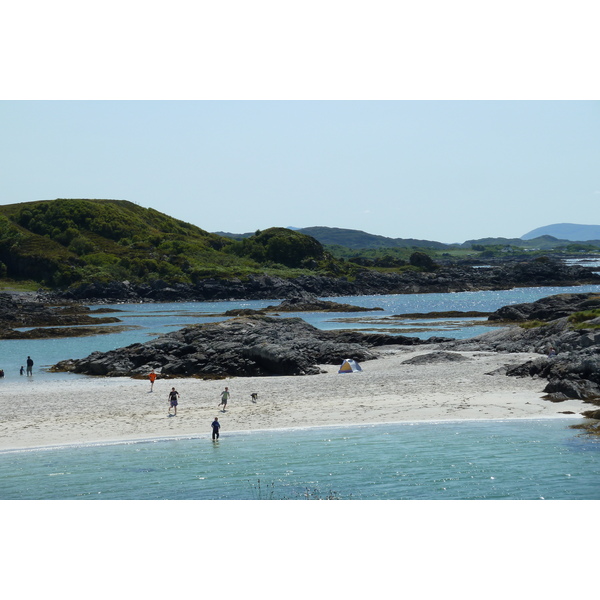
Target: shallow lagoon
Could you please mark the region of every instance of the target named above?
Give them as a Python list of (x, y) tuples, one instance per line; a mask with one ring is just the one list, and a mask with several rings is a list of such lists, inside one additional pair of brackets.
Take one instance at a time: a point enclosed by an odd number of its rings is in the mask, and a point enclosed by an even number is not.
[(206, 437), (0, 452), (1, 499), (229, 500), (290, 500), (315, 499), (362, 500), (514, 500), (600, 499), (600, 441), (568, 427), (578, 419), (466, 421), (429, 423), (425, 422), (317, 428), (298, 430), (224, 433), (217, 443)]

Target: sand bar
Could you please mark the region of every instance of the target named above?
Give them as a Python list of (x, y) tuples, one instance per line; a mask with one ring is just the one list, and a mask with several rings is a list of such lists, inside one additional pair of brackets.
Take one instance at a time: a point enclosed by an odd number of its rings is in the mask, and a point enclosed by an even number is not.
[[(574, 419), (591, 406), (575, 399), (555, 404), (542, 398), (546, 381), (542, 379), (508, 377), (502, 374), (488, 374), (507, 364), (519, 364), (538, 355), (461, 352), (469, 361), (416, 365), (401, 364), (408, 358), (433, 352), (433, 347), (387, 347), (378, 359), (362, 363), (363, 373), (338, 375), (336, 366), (322, 365), (327, 373), (315, 376), (235, 378), (210, 381), (195, 379), (157, 380), (151, 393), (149, 381), (126, 378), (76, 378), (59, 381), (24, 380), (0, 382), (0, 450), (44, 446), (185, 436), (210, 436), (210, 422), (217, 416), (222, 425), (222, 437), (233, 431), (413, 421), (565, 417), (572, 411)], [(167, 417), (168, 393), (174, 385), (180, 394), (177, 417)], [(225, 413), (218, 409), (220, 393), (227, 384), (232, 395)], [(252, 403), (250, 395), (258, 392), (258, 402)]]

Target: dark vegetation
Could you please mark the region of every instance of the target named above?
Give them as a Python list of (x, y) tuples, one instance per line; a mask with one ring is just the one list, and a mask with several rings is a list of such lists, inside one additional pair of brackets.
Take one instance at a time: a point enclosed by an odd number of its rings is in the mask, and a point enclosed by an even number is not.
[(213, 234), (152, 209), (146, 209), (127, 201), (59, 199), (0, 206), (0, 278), (16, 280), (30, 280), (51, 288), (63, 287), (88, 282), (129, 281), (133, 283), (147, 282), (160, 279), (167, 282), (193, 284), (208, 278), (231, 278), (266, 273), (283, 277), (292, 277), (307, 273), (335, 276), (342, 274), (352, 276), (358, 267), (332, 257), (315, 238), (284, 228), (271, 228), (239, 241)]
[[(272, 228), (250, 234), (217, 234), (127, 201), (112, 200), (58, 199), (0, 206), (0, 287), (15, 289), (65, 289), (87, 284), (112, 284), (116, 282), (128, 282), (133, 285), (161, 283), (167, 285), (204, 285), (206, 281), (245, 282), (256, 276), (268, 276), (290, 281), (305, 277), (325, 277), (352, 282), (380, 274), (407, 277), (439, 273), (442, 268), (546, 259), (547, 253), (562, 255), (596, 254), (600, 248), (593, 242), (574, 243), (546, 236), (527, 241), (500, 238), (468, 241), (463, 244), (445, 244), (423, 240), (387, 238), (353, 230), (319, 227), (302, 229)], [(385, 289), (371, 286), (370, 293), (382, 293)]]

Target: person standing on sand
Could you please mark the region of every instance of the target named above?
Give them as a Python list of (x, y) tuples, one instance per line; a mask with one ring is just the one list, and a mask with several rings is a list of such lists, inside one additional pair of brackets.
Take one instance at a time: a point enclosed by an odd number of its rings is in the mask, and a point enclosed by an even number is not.
[(178, 399), (179, 394), (175, 389), (173, 386), (172, 389), (170, 393), (169, 394), (169, 407), (168, 416), (171, 416), (171, 408), (174, 408), (174, 413), (173, 417), (177, 415), (177, 411)]
[(218, 417), (215, 417), (215, 418), (211, 425), (212, 429), (212, 440), (214, 441), (218, 440), (219, 436), (220, 423), (218, 421)]
[(157, 376), (154, 369), (153, 368), (151, 372), (149, 375), (150, 385), (151, 383), (150, 392), (154, 391), (153, 390), (153, 386)]
[(223, 407), (222, 411), (225, 412), (225, 410), (228, 400), (230, 396), (230, 392), (228, 391), (228, 387), (225, 387), (224, 391), (221, 394), (221, 403), (217, 406), (223, 406)]
[(26, 362), (27, 368), (26, 372), (28, 376), (31, 376), (32, 374), (32, 368), (34, 363), (30, 356), (28, 356)]

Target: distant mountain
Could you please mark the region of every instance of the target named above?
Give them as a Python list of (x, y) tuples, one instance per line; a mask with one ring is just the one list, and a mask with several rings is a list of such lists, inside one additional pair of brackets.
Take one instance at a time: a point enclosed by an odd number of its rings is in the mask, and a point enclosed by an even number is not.
[[(372, 234), (357, 230), (319, 226), (304, 228), (289, 227), (286, 228), (312, 237), (325, 246), (340, 246), (353, 250), (374, 250), (388, 248), (427, 248), (437, 250), (446, 250), (459, 247), (470, 248), (475, 245), (484, 246), (509, 246), (540, 250), (549, 250), (569, 246), (572, 241), (582, 241), (584, 238), (566, 237), (565, 231), (559, 230), (553, 234), (546, 231), (562, 227), (583, 228), (587, 231), (596, 232), (596, 237), (585, 237), (585, 240), (593, 241), (593, 245), (600, 245), (600, 226), (564, 224), (544, 227), (535, 230), (519, 238), (485, 238), (468, 240), (461, 244), (447, 244), (435, 241), (415, 239), (393, 238)], [(254, 236), (255, 232), (244, 233), (240, 234), (223, 232), (213, 232), (220, 236), (240, 240)]]
[[(323, 245), (337, 245), (352, 249), (404, 248), (410, 248), (415, 247), (437, 249), (447, 249), (450, 245), (435, 241), (412, 239), (392, 238), (368, 233), (358, 230), (338, 228), (316, 226), (305, 228), (288, 227), (288, 229), (313, 237)], [(215, 232), (216, 235), (239, 240), (252, 236), (255, 232), (241, 234), (222, 232)]]
[(389, 247), (408, 248), (413, 247), (439, 249), (447, 248), (449, 244), (433, 241), (425, 240), (394, 238), (371, 234), (359, 230), (325, 227), (309, 227), (296, 230), (314, 238), (324, 245), (338, 245), (353, 249), (371, 249)]
[(519, 238), (485, 238), (470, 240), (463, 243), (462, 247), (467, 248), (471, 248), (475, 246), (509, 246), (527, 249), (532, 249), (549, 250), (567, 246), (572, 243), (567, 240), (560, 240), (548, 235), (545, 235), (527, 240)]
[(577, 241), (583, 241), (600, 240), (600, 225), (582, 225), (566, 223), (550, 225), (538, 228), (531, 231), (522, 236), (520, 239), (527, 240), (546, 235), (562, 240)]

